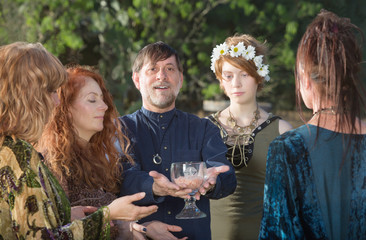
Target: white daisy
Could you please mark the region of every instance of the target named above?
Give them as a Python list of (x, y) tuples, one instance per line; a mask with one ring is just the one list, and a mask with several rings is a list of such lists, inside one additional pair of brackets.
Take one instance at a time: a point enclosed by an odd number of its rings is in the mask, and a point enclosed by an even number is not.
[(219, 45), (216, 45), (216, 46), (213, 50), (211, 58), (212, 58), (212, 61), (214, 61), (218, 60), (221, 55), (224, 55), (228, 53), (228, 47), (225, 42)]
[(259, 55), (259, 56), (254, 57), (253, 61), (255, 64), (258, 69), (262, 64), (263, 59), (263, 55)]
[(264, 56), (260, 55), (256, 56), (256, 52), (255, 47), (251, 46), (245, 47), (244, 43), (240, 42), (236, 45), (229, 48), (225, 42), (219, 45), (218, 45), (213, 49), (211, 57), (211, 67), (210, 65), (211, 70), (215, 73), (215, 63), (220, 57), (222, 55), (230, 54), (231, 57), (239, 57), (241, 56), (247, 60), (252, 60), (254, 63), (257, 69), (257, 73), (267, 81), (271, 80), (270, 79), (269, 74), (269, 65), (267, 65), (263, 64), (263, 60)]
[(215, 61), (212, 61), (211, 65), (211, 69), (215, 74)]
[(236, 46), (232, 45), (229, 52), (230, 52), (230, 56), (233, 57), (238, 57), (242, 55), (245, 51), (245, 47), (243, 43), (244, 42), (239, 42)]
[(249, 45), (246, 49), (246, 50), (243, 55), (243, 57), (247, 60), (252, 60), (255, 56), (255, 48), (253, 46)]
[(268, 70), (269, 66), (267, 65), (263, 65), (259, 67), (257, 71), (258, 74), (263, 77), (267, 76), (269, 73), (269, 68)]

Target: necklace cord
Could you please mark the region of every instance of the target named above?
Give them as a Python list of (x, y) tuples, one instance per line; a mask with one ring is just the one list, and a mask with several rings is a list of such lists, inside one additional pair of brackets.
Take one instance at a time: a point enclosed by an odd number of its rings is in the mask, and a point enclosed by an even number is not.
[(153, 154), (153, 156), (152, 161), (156, 164), (158, 165), (162, 163), (162, 159), (160, 155), (160, 150), (166, 134), (168, 131), (173, 121), (176, 116), (176, 111), (174, 111), (173, 115), (170, 120), (164, 132), (158, 148), (155, 147), (157, 147), (152, 133), (152, 129), (153, 129), (149, 120), (141, 110), (140, 111), (147, 125), (149, 134), (150, 134), (151, 139), (153, 147), (154, 147), (155, 154)]
[[(259, 119), (261, 118), (259, 110), (257, 105), (256, 109), (253, 113), (253, 118), (249, 125), (243, 127), (238, 125), (236, 120), (233, 116), (230, 110), (230, 106), (228, 109), (229, 113), (229, 117), (227, 120), (230, 124), (234, 135), (228, 135), (227, 142), (231, 139), (234, 140), (233, 144), (230, 148), (232, 149), (231, 154), (230, 161), (234, 167), (239, 167), (244, 164), (247, 168), (247, 163), (249, 159), (246, 155), (249, 150), (245, 147), (254, 143), (255, 140), (253, 136), (251, 136), (253, 132), (256, 128), (258, 124)], [(240, 163), (235, 163), (234, 159), (235, 155), (235, 150), (239, 148), (240, 159)]]
[[(222, 111), (211, 114), (207, 118), (220, 129), (220, 133), (224, 142), (228, 149), (226, 156), (227, 160), (231, 162), (234, 168), (237, 170), (245, 166), (247, 167), (249, 162), (253, 156), (254, 150), (254, 143), (256, 135), (262, 130), (266, 128), (270, 124), (277, 119), (282, 119), (278, 116), (270, 114), (267, 120), (265, 121), (256, 128), (254, 130), (250, 136), (251, 139), (248, 141), (248, 145), (240, 145), (240, 140), (235, 144), (239, 146), (237, 146), (227, 143), (230, 136), (229, 134), (222, 125), (218, 119), (221, 112)], [(239, 153), (237, 152), (237, 148), (239, 148)], [(231, 138), (235, 136), (231, 135)], [(236, 134), (235, 137), (239, 137)], [(243, 151), (240, 151), (242, 147)], [(242, 156), (244, 152), (245, 156)], [(240, 161), (237, 159), (240, 158)]]
[(322, 108), (317, 111), (314, 113), (313, 112), (313, 117), (321, 113), (327, 113), (334, 114), (334, 116), (337, 112), (335, 111), (335, 107), (331, 106), (333, 107), (326, 108)]

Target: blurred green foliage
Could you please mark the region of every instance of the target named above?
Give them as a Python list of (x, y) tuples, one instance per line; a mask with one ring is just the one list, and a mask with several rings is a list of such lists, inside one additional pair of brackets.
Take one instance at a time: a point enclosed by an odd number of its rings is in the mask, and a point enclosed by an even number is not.
[(120, 114), (130, 113), (141, 106), (140, 96), (131, 79), (131, 65), (138, 51), (146, 44), (161, 40), (178, 50), (184, 66), (184, 84), (176, 105), (185, 110), (193, 112), (199, 110), (203, 99), (213, 99), (222, 98), (223, 94), (214, 75), (210, 69), (210, 57), (213, 46), (224, 41), (226, 37), (239, 33), (248, 33), (262, 41), (266, 41), (269, 49), (266, 61), (270, 64), (271, 80), (259, 94), (260, 100), (272, 103), (275, 109), (292, 110), (295, 105), (293, 71), (297, 45), (307, 25), (323, 7), (342, 16), (348, 17), (357, 25), (365, 30), (366, 24), (366, 5), (360, 0), (322, 0), (279, 0), (273, 1), (255, 0), (103, 0), (2, 0), (0, 4), (0, 45), (16, 41), (41, 42), (46, 48), (59, 57), (64, 64), (75, 63), (98, 66), (108, 85)]

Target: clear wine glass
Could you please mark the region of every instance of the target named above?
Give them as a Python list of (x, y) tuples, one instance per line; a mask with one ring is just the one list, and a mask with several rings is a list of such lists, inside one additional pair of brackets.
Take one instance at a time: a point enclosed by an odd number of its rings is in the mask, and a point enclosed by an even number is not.
[(191, 196), (190, 199), (185, 199), (185, 205), (181, 212), (176, 215), (176, 219), (193, 219), (206, 217), (206, 214), (197, 207), (195, 202), (196, 200), (194, 196), (197, 192), (203, 183), (205, 179), (207, 170), (205, 162), (176, 162), (171, 165), (171, 179), (176, 185), (192, 189), (192, 191), (189, 195)]

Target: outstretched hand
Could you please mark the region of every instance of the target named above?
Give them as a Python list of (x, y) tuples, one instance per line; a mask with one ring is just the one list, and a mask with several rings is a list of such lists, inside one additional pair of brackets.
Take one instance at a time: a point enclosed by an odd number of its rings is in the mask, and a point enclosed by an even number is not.
[(199, 190), (195, 195), (194, 197), (198, 200), (199, 200), (201, 195), (204, 195), (209, 191), (215, 187), (217, 178), (220, 173), (222, 173), (226, 172), (230, 170), (229, 166), (225, 165), (224, 166), (216, 167), (212, 167), (207, 169), (206, 178), (205, 182), (202, 184)]
[(172, 234), (171, 232), (178, 232), (182, 231), (182, 228), (178, 226), (174, 225), (165, 224), (165, 223), (158, 221), (153, 221), (149, 222), (142, 224), (145, 225), (147, 229), (146, 233), (148, 237), (154, 240), (182, 240), (189, 239), (186, 237), (179, 239)]
[(138, 220), (147, 216), (157, 211), (158, 207), (156, 205), (148, 206), (137, 206), (132, 203), (139, 200), (140, 200), (145, 197), (146, 194), (144, 192), (140, 192), (132, 195), (121, 197), (119, 198), (114, 200), (108, 207), (110, 211), (110, 216), (111, 220), (126, 220), (131, 221)]
[[(132, 236), (133, 240), (145, 240), (148, 239), (144, 236), (146, 236), (146, 227), (143, 225), (139, 224), (135, 222), (131, 222), (129, 223), (130, 227), (130, 231), (132, 234)], [(128, 239), (130, 239), (129, 237)]]
[(189, 193), (193, 190), (186, 188), (182, 188), (175, 184), (170, 181), (167, 177), (162, 174), (161, 174), (156, 171), (150, 171), (149, 174), (152, 178), (153, 176), (154, 182), (152, 188), (154, 195), (159, 196), (167, 196), (167, 195), (175, 197), (186, 198), (190, 198)]

